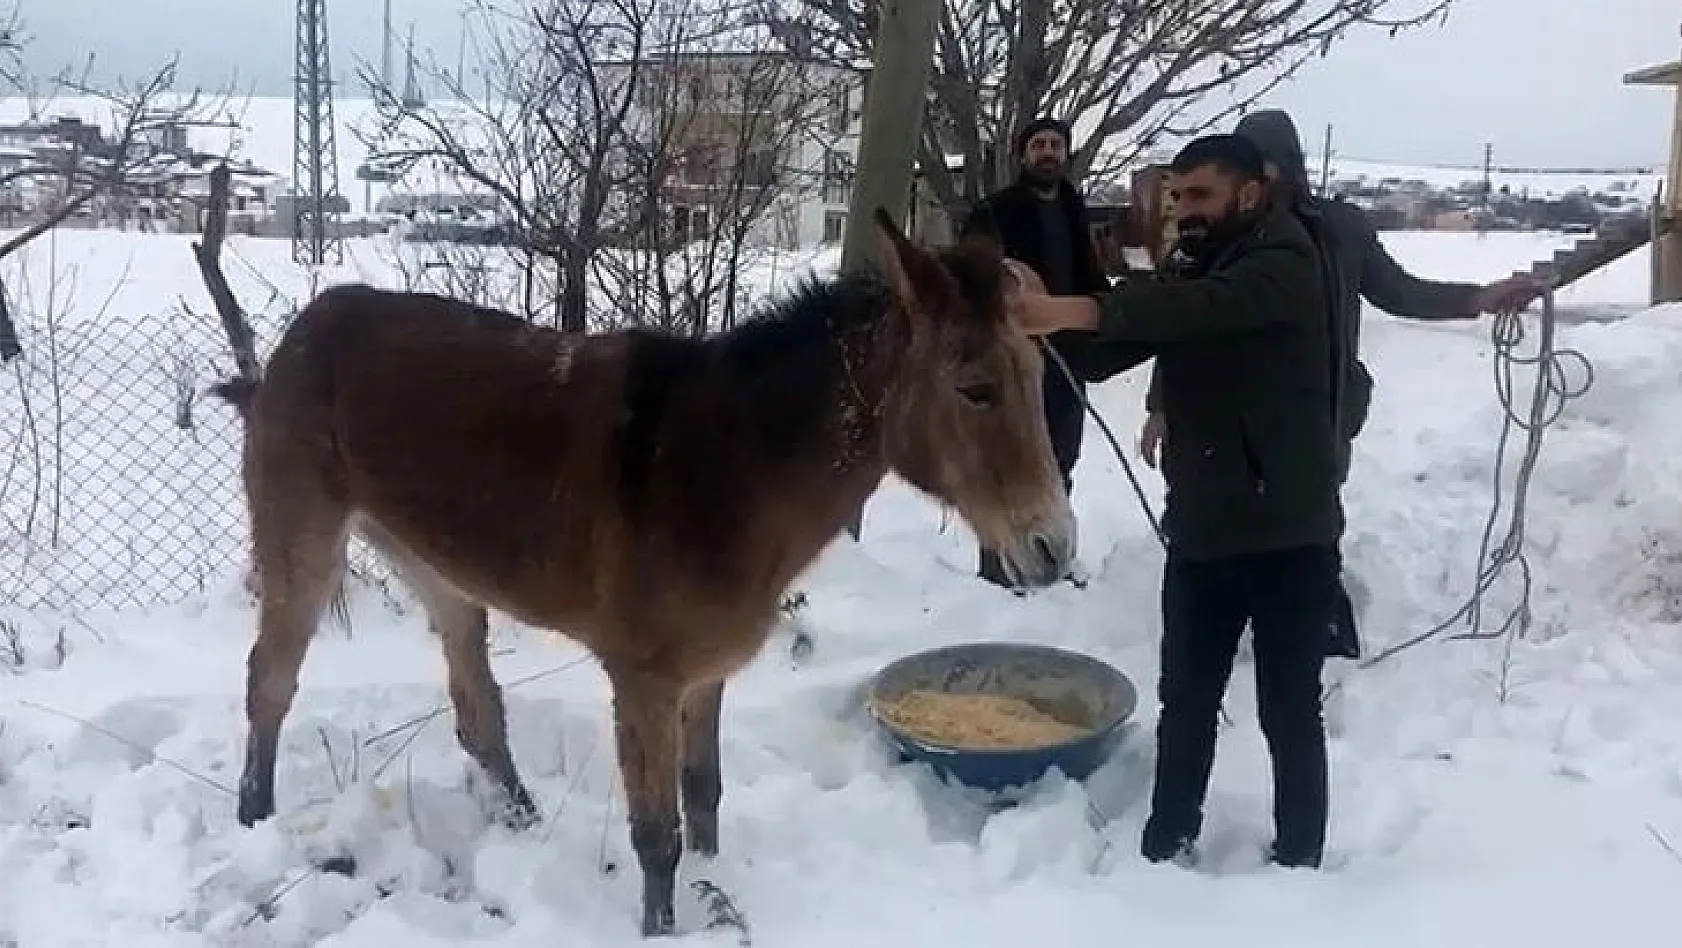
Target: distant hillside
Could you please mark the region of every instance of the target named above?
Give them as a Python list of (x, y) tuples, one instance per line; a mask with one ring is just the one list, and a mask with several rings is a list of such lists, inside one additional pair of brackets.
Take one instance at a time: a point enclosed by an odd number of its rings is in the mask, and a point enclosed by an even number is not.
[[(190, 134), (194, 146), (206, 151), (233, 154), (290, 178), (292, 170), (293, 106), (290, 97), (257, 97), (238, 101), (234, 109), (244, 127), (235, 135), (224, 129), (196, 129)], [(1656, 170), (1618, 170), (1603, 172), (1576, 170), (1513, 170), (1501, 170), (1492, 175), (1494, 188), (1508, 187), (1515, 195), (1527, 192), (1533, 197), (1559, 196), (1577, 188), (1650, 197), (1664, 175)], [(335, 103), (338, 122), (337, 149), (341, 191), (360, 212), (368, 195), (376, 202), (386, 192), (383, 184), (369, 187), (355, 177), (356, 168), (366, 160), (367, 150), (355, 132), (373, 127), (372, 101), (364, 98), (342, 98)], [(1360, 179), (1373, 184), (1385, 179), (1420, 180), (1439, 190), (1481, 178), (1481, 169), (1469, 167), (1417, 166), (1361, 159), (1334, 157), (1330, 165), (1333, 182)], [(71, 115), (111, 125), (110, 103), (89, 97), (69, 97), (55, 101), (41, 116)], [(0, 98), (0, 123), (20, 122), (31, 115), (27, 100)], [(1318, 179), (1320, 159), (1309, 158), (1311, 173)]]
[[(1659, 169), (1609, 169), (1604, 171), (1581, 169), (1495, 169), (1490, 175), (1493, 189), (1498, 191), (1505, 187), (1515, 194), (1527, 193), (1536, 198), (1558, 197), (1575, 190), (1633, 195), (1649, 199), (1665, 177)], [(1370, 184), (1385, 180), (1422, 181), (1434, 189), (1447, 189), (1463, 183), (1482, 181), (1481, 167), (1414, 165), (1405, 165), (1365, 159), (1340, 158), (1334, 155), (1330, 163), (1330, 177), (1333, 182), (1357, 180)], [(1318, 181), (1322, 159), (1313, 155), (1308, 161), (1312, 180)]]

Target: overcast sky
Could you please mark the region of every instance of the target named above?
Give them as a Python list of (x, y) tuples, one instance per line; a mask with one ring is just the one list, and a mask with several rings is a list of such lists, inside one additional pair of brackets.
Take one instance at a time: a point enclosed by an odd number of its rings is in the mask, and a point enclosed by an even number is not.
[[(1682, 48), (1682, 5), (1670, 0), (1457, 0), (1448, 24), (1390, 38), (1379, 32), (1351, 36), (1267, 101), (1292, 110), (1313, 152), (1327, 123), (1334, 125), (1334, 150), (1346, 156), (1420, 163), (1476, 164), (1486, 141), (1494, 142), (1497, 163), (1553, 166), (1663, 164), (1673, 98), (1669, 90), (1623, 87), (1620, 77), (1631, 69), (1676, 58)], [(234, 77), (263, 94), (290, 95), (296, 0), (21, 0), (28, 31), (34, 38), (29, 63), (40, 72), (95, 56), (99, 75), (139, 76), (179, 50), (184, 82), (219, 86)], [(381, 0), (329, 0), (334, 74), (347, 78), (358, 57), (378, 63)], [(417, 46), (434, 49), (453, 69), (461, 35), (460, 0), (393, 0), (399, 31), (414, 22)]]

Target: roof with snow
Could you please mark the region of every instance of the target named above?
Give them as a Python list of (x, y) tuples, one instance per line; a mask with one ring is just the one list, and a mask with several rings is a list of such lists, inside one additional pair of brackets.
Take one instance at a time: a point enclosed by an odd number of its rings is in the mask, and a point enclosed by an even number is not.
[(1624, 82), (1629, 85), (1664, 86), (1675, 86), (1682, 85), (1682, 60), (1638, 69), (1625, 75)]

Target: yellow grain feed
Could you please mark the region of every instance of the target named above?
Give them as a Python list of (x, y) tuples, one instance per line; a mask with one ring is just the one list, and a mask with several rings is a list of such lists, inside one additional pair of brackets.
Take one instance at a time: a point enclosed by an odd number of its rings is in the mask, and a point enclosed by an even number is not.
[(1000, 694), (965, 694), (914, 689), (895, 699), (877, 702), (877, 710), (881, 717), (908, 735), (927, 742), (974, 749), (1024, 748), (1060, 742), (1086, 735), (1091, 728), (1074, 725), (1048, 713), (1026, 699)]

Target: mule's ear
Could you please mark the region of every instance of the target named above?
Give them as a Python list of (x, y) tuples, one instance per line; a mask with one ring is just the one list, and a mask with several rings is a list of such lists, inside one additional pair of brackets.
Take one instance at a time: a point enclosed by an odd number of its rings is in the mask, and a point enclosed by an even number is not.
[(988, 206), (984, 205), (973, 210), (965, 222), (958, 241), (960, 247), (971, 249), (992, 257), (1002, 256), (1002, 238), (995, 218)]
[(886, 210), (878, 205), (873, 214), (873, 219), (883, 237), (881, 262), (891, 289), (908, 308), (921, 310), (916, 304), (937, 285), (940, 279), (939, 264), (928, 254), (913, 245)]

